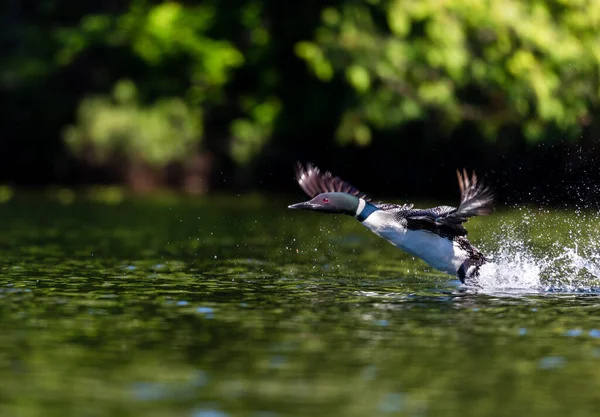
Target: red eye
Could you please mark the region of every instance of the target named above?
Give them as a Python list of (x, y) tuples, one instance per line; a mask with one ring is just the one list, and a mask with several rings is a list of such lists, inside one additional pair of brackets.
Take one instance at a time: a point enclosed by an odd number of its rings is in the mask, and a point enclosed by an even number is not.
[(323, 203), (329, 203), (329, 199), (327, 198), (323, 198)]

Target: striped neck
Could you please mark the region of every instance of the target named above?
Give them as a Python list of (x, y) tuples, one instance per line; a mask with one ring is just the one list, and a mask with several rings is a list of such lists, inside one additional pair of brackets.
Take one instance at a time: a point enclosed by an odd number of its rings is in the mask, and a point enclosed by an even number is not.
[(355, 217), (361, 222), (362, 222), (368, 218), (372, 213), (378, 210), (378, 208), (377, 207), (361, 198), (360, 197), (358, 207), (356, 211)]

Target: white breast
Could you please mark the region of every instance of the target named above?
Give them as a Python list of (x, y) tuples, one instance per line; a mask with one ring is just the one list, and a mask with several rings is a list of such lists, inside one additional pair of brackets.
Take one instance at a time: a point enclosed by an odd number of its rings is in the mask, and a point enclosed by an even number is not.
[(468, 255), (466, 251), (462, 249), (454, 242), (427, 231), (409, 230), (393, 221), (390, 221), (390, 214), (383, 211), (376, 211), (361, 223), (374, 233), (393, 244), (395, 246), (409, 253), (422, 259), (433, 268), (455, 275), (463, 262), (467, 259)]

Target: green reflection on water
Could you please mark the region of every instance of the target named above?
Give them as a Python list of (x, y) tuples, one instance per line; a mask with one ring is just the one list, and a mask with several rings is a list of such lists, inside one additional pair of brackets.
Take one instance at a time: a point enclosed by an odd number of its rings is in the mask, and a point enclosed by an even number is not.
[[(460, 416), (559, 415), (596, 416), (600, 406), (600, 301), (593, 287), (588, 293), (560, 292), (504, 293), (461, 291), (452, 278), (434, 271), (372, 235), (350, 218), (288, 212), (285, 200), (224, 198), (198, 201), (130, 201), (111, 206), (81, 201), (67, 207), (37, 199), (16, 199), (0, 207), (0, 382), (0, 415), (15, 416), (183, 416), (206, 417), (245, 416)], [(572, 214), (511, 211), (469, 222), (473, 241), (489, 250), (518, 241), (539, 258), (579, 242), (578, 253), (593, 254), (599, 224), (590, 214), (572, 219)], [(571, 263), (558, 271), (568, 275)]]

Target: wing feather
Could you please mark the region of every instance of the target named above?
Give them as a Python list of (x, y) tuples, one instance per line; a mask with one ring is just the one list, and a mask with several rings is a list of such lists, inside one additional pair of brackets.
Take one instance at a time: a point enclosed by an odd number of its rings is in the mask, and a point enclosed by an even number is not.
[(494, 198), (492, 190), (484, 185), (483, 182), (478, 180), (475, 172), (473, 172), (471, 177), (468, 176), (467, 172), (464, 168), (462, 175), (458, 169), (457, 174), (461, 196), (460, 204), (457, 210), (452, 215), (455, 219), (465, 221), (469, 217), (481, 215), (490, 215), (493, 211), (493, 206)]
[(462, 224), (467, 221), (469, 217), (481, 215), (487, 215), (493, 212), (493, 191), (482, 183), (478, 179), (474, 171), (470, 177), (464, 169), (462, 173), (457, 170), (457, 174), (461, 196), (459, 208), (448, 206), (442, 206), (421, 210), (414, 210), (406, 216), (409, 228), (422, 228), (426, 229), (437, 228), (444, 229), (445, 232), (452, 232), (459, 236), (466, 235), (467, 231)]
[(296, 166), (296, 179), (299, 185), (308, 196), (312, 198), (319, 194), (327, 192), (341, 192), (351, 194), (370, 202), (370, 197), (339, 177), (333, 175), (329, 172), (322, 172), (315, 166), (310, 163), (303, 166), (299, 161)]
[[(450, 206), (441, 206), (425, 209), (413, 209), (413, 204), (397, 204), (378, 202), (371, 202), (381, 210), (398, 212), (398, 217), (406, 219), (409, 228), (431, 230), (437, 233), (460, 236), (468, 234), (462, 223), (467, 221), (469, 217), (491, 214), (493, 210), (493, 194), (490, 188), (484, 186), (483, 182), (479, 180), (474, 172), (469, 176), (464, 168), (462, 173), (457, 170), (457, 174), (461, 195), (460, 204), (457, 208)], [(299, 161), (296, 166), (296, 179), (299, 185), (308, 196), (312, 198), (319, 194), (327, 192), (343, 192), (371, 201), (370, 197), (349, 183), (327, 171), (323, 172), (317, 167), (310, 163), (302, 165)]]

